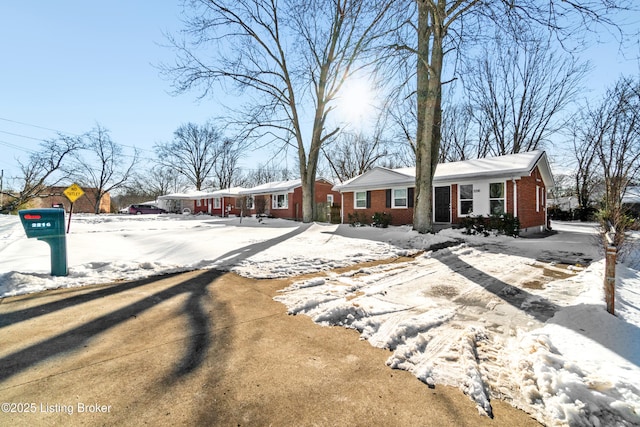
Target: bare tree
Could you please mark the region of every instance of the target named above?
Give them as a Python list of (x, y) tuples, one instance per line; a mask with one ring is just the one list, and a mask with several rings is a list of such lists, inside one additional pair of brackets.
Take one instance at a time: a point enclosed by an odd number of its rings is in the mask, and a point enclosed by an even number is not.
[(40, 147), (39, 151), (31, 155), (27, 163), (18, 162), (20, 166), (21, 176), (15, 178), (14, 191), (3, 189), (3, 204), (0, 208), (0, 213), (9, 213), (21, 208), (30, 201), (39, 197), (45, 197), (49, 196), (48, 188), (57, 186), (68, 178), (63, 168), (69, 157), (82, 147), (81, 138), (59, 135), (57, 139), (45, 141)]
[(84, 142), (82, 153), (79, 151), (74, 154), (75, 162), (73, 169), (69, 173), (84, 186), (95, 189), (93, 195), (94, 213), (99, 214), (102, 199), (107, 193), (124, 187), (132, 175), (134, 168), (138, 161), (138, 151), (134, 149), (134, 155), (127, 161), (122, 146), (112, 140), (107, 129), (98, 124), (96, 127), (82, 137)]
[(574, 101), (581, 88), (580, 82), (588, 69), (587, 64), (578, 62), (572, 55), (559, 53), (553, 49), (549, 40), (540, 35), (529, 37), (520, 35), (517, 40), (506, 40), (498, 35), (494, 42), (484, 48), (482, 54), (471, 62), (464, 76), (466, 98), (471, 102), (471, 109), (477, 122), (489, 124), (489, 137), (479, 151), (481, 155), (502, 155), (531, 151), (542, 147), (549, 137), (563, 128), (565, 123), (560, 117), (560, 113)]
[(250, 187), (256, 186), (270, 182), (291, 180), (295, 178), (295, 174), (287, 168), (281, 168), (266, 164), (259, 164), (256, 169), (253, 169), (247, 172), (244, 177), (239, 178), (239, 184), (243, 186)]
[[(410, 64), (414, 64), (417, 105), (417, 126), (415, 143), (416, 163), (416, 183), (413, 229), (423, 233), (431, 231), (432, 225), (431, 189), (433, 176), (438, 161), (441, 140), (443, 72), (445, 63), (445, 56), (452, 52), (460, 54), (466, 46), (465, 41), (479, 38), (484, 34), (494, 35), (497, 28), (505, 34), (515, 35), (530, 32), (535, 28), (541, 28), (553, 34), (559, 42), (568, 48), (567, 41), (583, 37), (603, 25), (614, 25), (611, 19), (612, 13), (631, 8), (633, 2), (626, 0), (591, 0), (578, 3), (558, 0), (545, 1), (527, 0), (516, 2), (509, 0), (489, 2), (478, 0), (416, 0), (406, 4), (416, 5), (415, 10), (407, 6), (405, 16), (410, 25), (405, 30), (398, 33), (398, 41), (391, 46), (397, 54), (394, 69), (400, 71), (411, 69)], [(401, 81), (409, 81), (406, 76)]]
[(611, 222), (616, 230), (614, 242), (617, 246), (622, 245), (629, 224), (625, 209), (622, 204), (622, 198), (629, 183), (638, 180), (640, 174), (640, 82), (630, 78), (621, 78), (612, 89), (608, 91), (601, 104), (595, 109), (590, 111), (589, 116), (591, 120), (585, 143), (587, 147), (592, 146), (599, 161), (604, 182), (604, 191), (603, 206), (601, 214), (603, 220)]
[(344, 132), (336, 136), (333, 141), (322, 148), (323, 155), (331, 170), (334, 175), (338, 180), (343, 181), (359, 175), (384, 162), (390, 154), (390, 150), (389, 143), (385, 140), (384, 131), (386, 127), (384, 119), (380, 119), (370, 135), (367, 135), (363, 129), (356, 133), (348, 132)]
[(155, 149), (159, 164), (178, 173), (183, 176), (198, 190), (202, 189), (207, 179), (211, 178), (220, 153), (220, 147), (223, 141), (220, 131), (211, 123), (200, 126), (193, 123), (187, 123), (179, 127), (174, 133), (174, 137), (171, 142), (156, 144)]
[(596, 142), (592, 131), (591, 114), (586, 107), (584, 113), (574, 116), (569, 129), (573, 148), (572, 153), (576, 161), (576, 166), (573, 186), (578, 202), (578, 218), (583, 221), (588, 220), (595, 208), (592, 207), (596, 201), (596, 197), (595, 193), (598, 184), (601, 180), (601, 175), (599, 169), (597, 154), (595, 147)]
[(233, 140), (225, 138), (220, 146), (214, 169), (216, 180), (215, 186), (220, 189), (230, 188), (239, 178), (238, 163), (242, 155), (242, 146)]
[(313, 0), (302, 2), (294, 0), (194, 0), (189, 3), (194, 16), (187, 18), (186, 35), (191, 38), (191, 44), (170, 37), (170, 41), (179, 54), (176, 64), (164, 68), (174, 79), (177, 91), (181, 92), (201, 86), (204, 96), (219, 82), (230, 82), (247, 95), (248, 104), (240, 121), (248, 135), (263, 141), (267, 139), (291, 145), (296, 149), (303, 192), (302, 210), (304, 222), (311, 222), (315, 216), (314, 186), (321, 146), (338, 132), (338, 128), (327, 129), (327, 120), (336, 98), (346, 79), (369, 64), (371, 50), (386, 24), (384, 17), (393, 0), (374, 2), (363, 0)]

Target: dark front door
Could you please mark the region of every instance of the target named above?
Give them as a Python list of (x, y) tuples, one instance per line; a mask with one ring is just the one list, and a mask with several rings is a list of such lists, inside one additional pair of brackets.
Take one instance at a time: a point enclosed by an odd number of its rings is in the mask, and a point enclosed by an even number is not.
[(434, 222), (450, 222), (450, 186), (443, 186), (441, 187), (435, 187), (434, 204)]

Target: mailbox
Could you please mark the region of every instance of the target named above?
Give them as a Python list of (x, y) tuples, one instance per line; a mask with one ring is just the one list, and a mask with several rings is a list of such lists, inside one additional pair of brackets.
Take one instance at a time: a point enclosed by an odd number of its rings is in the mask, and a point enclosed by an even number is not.
[(67, 267), (67, 258), (64, 209), (55, 208), (45, 208), (43, 209), (37, 209), (21, 210), (18, 212), (27, 237), (44, 241), (49, 244), (51, 255), (51, 276), (65, 276), (68, 274)]

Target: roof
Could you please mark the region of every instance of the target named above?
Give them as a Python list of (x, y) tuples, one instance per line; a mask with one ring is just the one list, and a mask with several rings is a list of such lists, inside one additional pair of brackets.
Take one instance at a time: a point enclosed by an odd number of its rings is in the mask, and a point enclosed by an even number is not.
[(276, 193), (289, 192), (296, 188), (301, 186), (301, 179), (294, 179), (296, 180), (278, 181), (270, 182), (256, 186), (251, 188), (245, 189), (240, 194), (269, 194)]
[[(494, 178), (516, 178), (529, 175), (538, 166), (546, 186), (553, 186), (553, 178), (545, 151), (537, 150), (529, 152), (502, 156), (445, 163), (441, 163), (437, 165), (433, 180), (434, 184), (452, 183), (470, 180)], [(365, 173), (335, 186), (333, 190), (342, 191), (349, 191), (369, 189), (378, 189), (404, 185), (409, 186), (415, 185), (415, 167), (392, 169), (381, 167), (376, 167)]]
[(181, 193), (175, 193), (159, 196), (158, 199), (163, 200), (195, 200), (215, 198), (222, 197), (232, 197), (239, 196), (244, 188), (242, 187), (231, 187), (231, 188), (212, 191), (192, 191)]
[(622, 204), (640, 204), (640, 186), (630, 186), (626, 188), (622, 198)]
[[(301, 179), (293, 179), (295, 180), (280, 181), (276, 181), (267, 183), (254, 187), (242, 190), (239, 194), (252, 195), (270, 194), (279, 193), (292, 192), (294, 189), (302, 186), (302, 182)], [(318, 178), (315, 183), (323, 182), (331, 184), (329, 181), (323, 178)]]
[(202, 191), (189, 191), (191, 192), (177, 193), (173, 193), (165, 195), (158, 196), (158, 200), (194, 200), (206, 198), (204, 196), (209, 193)]

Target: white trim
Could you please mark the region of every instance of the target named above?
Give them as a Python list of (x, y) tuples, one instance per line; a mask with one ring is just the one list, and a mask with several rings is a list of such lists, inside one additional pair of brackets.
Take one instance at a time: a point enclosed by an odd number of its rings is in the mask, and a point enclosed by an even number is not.
[[(282, 209), (288, 209), (288, 193), (274, 193), (271, 198), (272, 204), (271, 208), (275, 210)], [(278, 206), (278, 199), (280, 196), (284, 196), (284, 202), (282, 206)]]
[[(355, 191), (353, 192), (354, 196), (354, 203), (353, 201), (354, 210), (357, 209), (365, 209), (367, 208), (366, 203), (367, 195), (366, 197), (367, 192), (366, 190), (364, 191)], [(357, 206), (357, 194), (360, 193), (364, 194), (364, 206), (361, 207)]]
[(517, 181), (516, 179), (512, 179), (513, 187), (513, 215), (514, 217), (518, 217), (518, 207), (517, 188)]
[(540, 188), (537, 184), (536, 186), (536, 212), (539, 212), (540, 204)]
[[(493, 216), (493, 213), (491, 209), (491, 201), (498, 200), (502, 200), (503, 202), (503, 211), (501, 215), (503, 215), (507, 212), (506, 193), (507, 189), (506, 191), (507, 186), (505, 181), (495, 181), (493, 182), (489, 182), (489, 214)], [(492, 198), (491, 195), (491, 185), (494, 184), (502, 184), (502, 197), (498, 198)]]
[[(472, 183), (460, 183), (459, 185), (458, 183), (457, 201), (458, 213), (457, 217), (468, 217), (469, 215), (468, 213), (464, 214), (463, 215), (461, 205), (463, 200), (466, 201), (471, 201), (472, 203), (471, 213), (473, 213), (473, 209), (474, 203), (475, 203), (473, 194), (474, 190), (474, 184)], [(471, 199), (461, 199), (461, 187), (464, 186), (471, 186), (472, 188), (472, 195)]]
[[(394, 209), (407, 209), (408, 207), (408, 188), (406, 187), (400, 187), (396, 188), (391, 188), (391, 208)], [(403, 190), (405, 191), (405, 195), (404, 199), (405, 201), (405, 205), (403, 206), (396, 206), (395, 201), (396, 203), (395, 191), (397, 190)]]

